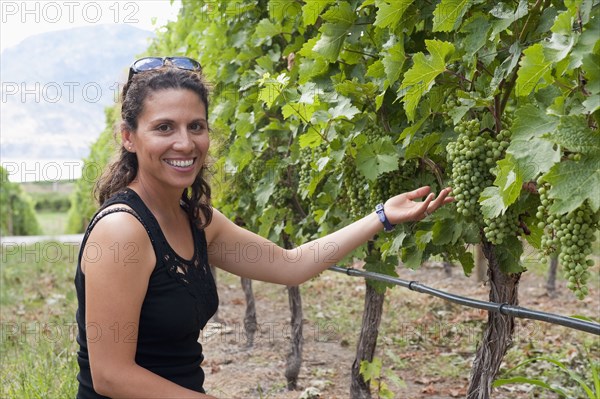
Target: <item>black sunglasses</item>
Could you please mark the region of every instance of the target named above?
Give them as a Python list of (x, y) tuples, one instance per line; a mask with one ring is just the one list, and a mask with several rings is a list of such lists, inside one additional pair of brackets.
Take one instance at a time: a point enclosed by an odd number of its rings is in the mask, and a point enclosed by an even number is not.
[(142, 72), (158, 69), (166, 65), (170, 65), (180, 69), (194, 71), (201, 71), (202, 69), (200, 63), (193, 59), (186, 57), (145, 57), (135, 61), (130, 67), (129, 74), (127, 82), (130, 82), (133, 75)]

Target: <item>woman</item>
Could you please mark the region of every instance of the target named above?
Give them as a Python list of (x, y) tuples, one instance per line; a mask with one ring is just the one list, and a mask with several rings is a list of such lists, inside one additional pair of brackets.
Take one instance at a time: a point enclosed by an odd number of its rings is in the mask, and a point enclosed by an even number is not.
[[(91, 223), (83, 240), (75, 280), (79, 305), (77, 312), (80, 374), (78, 398), (124, 397), (131, 398), (205, 398), (202, 348), (198, 341), (199, 333), (216, 310), (219, 301), (209, 264), (240, 276), (284, 285), (299, 285), (338, 261), (383, 229), (389, 230), (394, 224), (421, 219), (452, 199), (449, 195), (450, 189), (444, 189), (437, 198), (426, 187), (390, 198), (382, 208), (336, 232), (291, 250), (284, 250), (266, 239), (237, 226), (210, 205), (210, 189), (204, 178), (205, 162), (209, 147), (208, 90), (202, 79), (200, 65), (194, 60), (182, 57), (157, 58), (149, 57), (134, 62), (122, 95), (121, 147), (118, 160), (108, 167), (98, 183), (96, 193), (102, 206)], [(239, 250), (248, 246), (265, 249), (250, 260), (239, 257)], [(328, 261), (322, 263), (314, 259), (315, 245)], [(421, 203), (412, 201), (426, 197)]]

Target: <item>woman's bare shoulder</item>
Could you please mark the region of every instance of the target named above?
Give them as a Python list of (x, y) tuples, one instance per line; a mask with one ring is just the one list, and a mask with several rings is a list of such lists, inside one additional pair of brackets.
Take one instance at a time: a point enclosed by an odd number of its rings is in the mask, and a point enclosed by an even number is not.
[[(129, 206), (122, 204), (115, 204), (107, 207), (99, 213), (100, 218), (95, 223), (85, 244), (84, 251), (96, 254), (94, 263), (115, 263), (120, 264), (128, 262), (144, 265), (147, 272), (152, 272), (156, 259), (152, 243), (144, 226), (136, 216), (126, 211), (119, 211), (119, 208), (125, 208), (133, 211)], [(89, 264), (91, 260), (84, 257), (85, 263)]]

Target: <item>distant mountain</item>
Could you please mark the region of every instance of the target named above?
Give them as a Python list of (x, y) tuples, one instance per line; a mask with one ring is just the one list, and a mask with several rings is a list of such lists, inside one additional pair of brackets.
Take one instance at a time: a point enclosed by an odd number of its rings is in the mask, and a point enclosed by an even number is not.
[(120, 88), (127, 76), (127, 67), (137, 56), (145, 51), (154, 33), (126, 25), (112, 24), (70, 29), (41, 34), (26, 39), (17, 46), (4, 50), (0, 57), (1, 96), (0, 135), (0, 159), (79, 159), (88, 155), (90, 145), (104, 128), (104, 108), (115, 102)]

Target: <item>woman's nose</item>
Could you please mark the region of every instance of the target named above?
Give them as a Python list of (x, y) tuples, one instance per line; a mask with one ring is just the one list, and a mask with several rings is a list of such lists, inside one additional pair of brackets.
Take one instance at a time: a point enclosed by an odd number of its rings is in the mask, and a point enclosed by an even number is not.
[(194, 143), (192, 139), (191, 134), (185, 130), (181, 130), (178, 134), (175, 142), (173, 146), (175, 150), (186, 152), (192, 151), (194, 147)]

